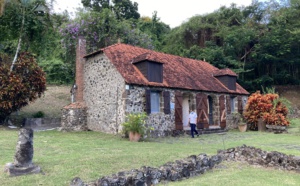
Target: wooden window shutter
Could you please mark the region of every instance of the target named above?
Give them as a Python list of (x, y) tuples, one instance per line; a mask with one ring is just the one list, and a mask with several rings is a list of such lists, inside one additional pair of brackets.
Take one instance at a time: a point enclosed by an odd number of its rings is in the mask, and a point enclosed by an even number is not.
[(171, 113), (170, 110), (170, 92), (169, 91), (165, 91), (163, 92), (164, 104), (164, 113), (166, 114), (170, 114)]
[(146, 113), (149, 114), (151, 113), (151, 91), (148, 89), (147, 88), (145, 92), (146, 102)]
[(219, 98), (219, 102), (220, 116), (220, 124), (221, 128), (225, 128), (226, 126), (226, 114), (225, 99), (225, 95), (221, 95)]
[(175, 129), (178, 130), (183, 130), (182, 113), (182, 102), (183, 98), (181, 93), (180, 92), (176, 92), (175, 95)]
[(227, 114), (231, 114), (231, 101), (230, 96), (226, 96), (226, 108)]
[(241, 114), (243, 114), (243, 108), (242, 101), (242, 97), (240, 96), (238, 96), (238, 112)]

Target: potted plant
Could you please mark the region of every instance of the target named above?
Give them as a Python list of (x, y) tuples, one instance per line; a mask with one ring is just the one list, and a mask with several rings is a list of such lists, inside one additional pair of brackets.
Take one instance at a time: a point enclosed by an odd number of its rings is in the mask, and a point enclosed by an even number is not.
[(142, 112), (143, 113), (131, 113), (126, 116), (126, 123), (125, 121), (122, 125), (123, 127), (123, 133), (127, 136), (129, 136), (130, 141), (139, 141), (142, 136), (147, 132), (148, 128), (147, 129), (145, 120), (147, 116), (146, 113)]
[(242, 114), (238, 113), (239, 112), (235, 112), (233, 113), (232, 114), (233, 122), (235, 125), (236, 126), (237, 126), (240, 131), (241, 132), (245, 132), (247, 129), (247, 124), (244, 119)]
[(240, 132), (245, 132), (247, 129), (247, 124), (244, 120), (242, 116), (241, 115), (240, 120), (238, 124), (238, 127)]

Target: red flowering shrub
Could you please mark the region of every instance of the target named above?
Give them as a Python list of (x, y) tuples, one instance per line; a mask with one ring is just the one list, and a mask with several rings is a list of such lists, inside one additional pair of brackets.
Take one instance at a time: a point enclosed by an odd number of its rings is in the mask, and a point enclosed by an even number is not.
[(2, 61), (0, 64), (0, 124), (8, 116), (13, 112), (14, 112), (25, 106), (30, 102), (38, 98), (45, 91), (46, 87), (46, 83), (45, 74), (36, 62), (34, 57), (28, 53), (21, 53), (15, 65), (13, 70), (10, 74), (10, 65), (6, 62)]
[(251, 124), (251, 128), (253, 129), (257, 128), (258, 119), (262, 118), (267, 124), (272, 125), (279, 125), (288, 126), (289, 122), (286, 116), (287, 116), (288, 112), (288, 108), (284, 105), (280, 99), (278, 94), (271, 93), (265, 94), (261, 94), (260, 92), (256, 92), (256, 93), (251, 94), (246, 105), (245, 111), (243, 114), (247, 122)]

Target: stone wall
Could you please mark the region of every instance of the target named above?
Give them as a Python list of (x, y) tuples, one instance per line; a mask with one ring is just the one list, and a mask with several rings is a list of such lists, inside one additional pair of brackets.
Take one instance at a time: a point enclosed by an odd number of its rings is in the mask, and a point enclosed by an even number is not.
[[(230, 130), (233, 129), (237, 129), (238, 127), (238, 123), (240, 118), (237, 114), (238, 112), (237, 108), (238, 110), (238, 99), (234, 99), (235, 101), (234, 105), (235, 105), (234, 113), (228, 114), (226, 116), (226, 129)], [(242, 96), (242, 105), (244, 110), (246, 105), (248, 97), (246, 96)]]
[[(175, 111), (173, 107), (170, 114), (164, 114), (163, 109), (164, 102), (162, 94), (163, 91), (170, 91), (170, 105), (175, 105), (175, 91), (181, 91), (182, 95), (189, 96), (191, 100), (189, 104), (192, 106), (196, 106), (196, 94), (200, 92), (196, 91), (184, 90), (176, 89), (172, 89), (157, 87), (149, 87), (133, 85), (126, 85), (127, 88), (124, 93), (122, 97), (122, 102), (125, 106), (125, 115), (131, 113), (141, 112), (145, 112), (146, 99), (145, 96), (145, 89), (149, 89), (161, 92), (160, 106), (161, 106), (159, 113), (152, 113), (148, 115), (146, 122), (148, 127), (155, 129), (151, 133), (151, 137), (160, 137), (172, 135), (173, 131), (175, 128)], [(215, 125), (220, 125), (220, 123), (219, 96), (220, 98), (221, 94), (209, 93), (204, 93), (207, 95), (212, 97), (213, 103), (213, 120)], [(237, 103), (237, 98), (236, 101)]]
[(269, 152), (253, 147), (243, 145), (242, 147), (230, 148), (226, 150), (219, 150), (217, 154), (210, 157), (205, 154), (193, 155), (183, 159), (167, 163), (157, 168), (155, 168), (144, 166), (139, 169), (135, 169), (128, 171), (119, 172), (110, 176), (105, 176), (89, 183), (85, 183), (78, 177), (74, 178), (71, 182), (70, 186), (90, 186), (94, 185), (101, 186), (113, 185), (124, 186), (152, 185), (156, 185), (160, 183), (164, 183), (178, 181), (203, 174), (207, 171), (215, 167), (223, 161), (237, 161), (246, 162), (252, 165), (259, 165), (265, 167), (269, 167), (300, 172), (300, 157), (289, 155), (274, 151)]
[(125, 103), (122, 98), (125, 90), (125, 84), (124, 80), (118, 71), (104, 54), (100, 54), (89, 58), (86, 62), (84, 68), (84, 100), (88, 108), (87, 113), (87, 125), (90, 130), (101, 131), (107, 133), (118, 133), (121, 129), (121, 123), (123, 123), (125, 118)]
[(87, 109), (86, 105), (82, 102), (76, 102), (66, 106), (62, 109), (61, 126), (60, 131), (83, 131), (88, 130), (86, 120), (87, 122)]
[(244, 146), (233, 148), (232, 148), (225, 150), (219, 150), (217, 155), (221, 156), (223, 160), (232, 161), (238, 161), (247, 162), (252, 165), (259, 165), (265, 167), (272, 167), (285, 170), (289, 170), (300, 171), (300, 158), (299, 156), (287, 155), (286, 154), (275, 151), (268, 152), (254, 147), (243, 145)]
[(240, 116), (236, 114), (232, 113), (233, 114), (228, 114), (226, 118), (226, 129), (230, 130), (233, 129), (237, 129), (238, 127), (238, 123), (240, 119)]
[(77, 177), (72, 180), (70, 186), (86, 186), (91, 185), (103, 186), (114, 185), (123, 186), (156, 185), (161, 182), (171, 182), (178, 181), (203, 174), (210, 169), (211, 169), (222, 161), (221, 156), (218, 155), (210, 157), (205, 154), (199, 154), (198, 156), (194, 155), (188, 157), (184, 159), (171, 162), (165, 164), (158, 168), (147, 167), (145, 166), (139, 169), (135, 169), (128, 171), (122, 171), (110, 176), (106, 176), (99, 179), (88, 184), (85, 184), (81, 179)]
[[(173, 130), (175, 129), (175, 118), (174, 109), (173, 111), (172, 109), (170, 114), (165, 114), (163, 111), (164, 107), (163, 109), (164, 101), (162, 95), (161, 96), (160, 103), (161, 109), (160, 107), (161, 112), (157, 113), (152, 113), (148, 115), (146, 122), (147, 126), (153, 128), (153, 129), (150, 133), (151, 138), (152, 137), (161, 137), (171, 135)], [(130, 89), (126, 90), (126, 94), (127, 95), (122, 98), (125, 99), (126, 107), (126, 111), (125, 109), (126, 114), (138, 112), (145, 112), (146, 99), (145, 96), (145, 88), (146, 87), (141, 86), (136, 86), (130, 85)], [(174, 90), (162, 88), (154, 87), (150, 89), (152, 89), (158, 91), (169, 91), (170, 93), (170, 103), (176, 104), (175, 103), (175, 95)]]
[(56, 128), (61, 127), (61, 118), (26, 118), (24, 122), (24, 126), (23, 127), (31, 128), (35, 130), (41, 130), (52, 129)]

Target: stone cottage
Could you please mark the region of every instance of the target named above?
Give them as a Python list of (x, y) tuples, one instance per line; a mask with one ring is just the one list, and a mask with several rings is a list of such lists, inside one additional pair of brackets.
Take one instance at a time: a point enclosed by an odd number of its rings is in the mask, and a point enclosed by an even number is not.
[(86, 130), (101, 131), (107, 133), (118, 133), (122, 128), (122, 124), (125, 120), (126, 114), (136, 112), (146, 112), (148, 116), (146, 123), (154, 128), (153, 135), (158, 136), (165, 136), (170, 134), (175, 130), (190, 130), (188, 123), (189, 108), (195, 107), (198, 115), (197, 128), (199, 129), (226, 128), (226, 116), (233, 112), (242, 112), (245, 103), (249, 93), (236, 82), (238, 75), (229, 69), (219, 69), (204, 61), (196, 60), (163, 53), (125, 44), (119, 43), (102, 49), (90, 54), (85, 55), (85, 41), (80, 38), (77, 46), (76, 67), (76, 85), (72, 88), (75, 93), (75, 102), (63, 108), (62, 127), (66, 129), (71, 128), (74, 130)]

